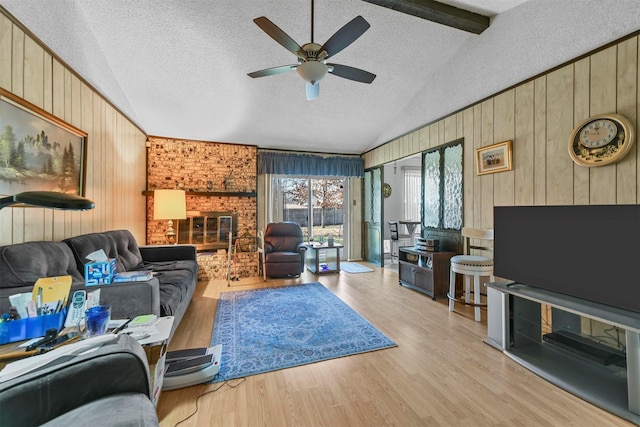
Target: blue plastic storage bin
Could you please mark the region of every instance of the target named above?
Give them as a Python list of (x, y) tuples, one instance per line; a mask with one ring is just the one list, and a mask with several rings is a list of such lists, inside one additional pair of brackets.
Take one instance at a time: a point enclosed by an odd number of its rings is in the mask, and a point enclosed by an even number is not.
[(3, 322), (0, 323), (0, 345), (3, 344), (44, 336), (47, 329), (55, 328), (60, 332), (65, 322), (67, 310), (64, 307), (59, 313)]

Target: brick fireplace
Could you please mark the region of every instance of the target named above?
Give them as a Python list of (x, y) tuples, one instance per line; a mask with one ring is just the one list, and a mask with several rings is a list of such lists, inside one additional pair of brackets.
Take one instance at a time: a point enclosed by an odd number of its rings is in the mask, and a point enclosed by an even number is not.
[[(179, 243), (194, 243), (198, 249), (199, 281), (226, 279), (230, 266), (232, 275), (240, 278), (258, 276), (258, 255), (252, 242), (257, 233), (257, 205), (256, 198), (257, 148), (253, 146), (153, 137), (149, 137), (147, 155), (147, 244), (165, 244), (166, 221), (153, 221), (153, 189), (181, 189), (186, 190), (187, 220), (174, 221)], [(231, 267), (228, 262), (228, 226), (231, 222), (234, 235), (241, 244), (235, 246)]]

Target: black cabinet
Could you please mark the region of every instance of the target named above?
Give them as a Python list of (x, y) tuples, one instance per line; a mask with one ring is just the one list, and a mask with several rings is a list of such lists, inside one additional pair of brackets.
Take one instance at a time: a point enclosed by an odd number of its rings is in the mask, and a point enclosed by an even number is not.
[(433, 252), (416, 250), (412, 247), (403, 247), (399, 249), (399, 284), (424, 293), (430, 296), (435, 300), (438, 296), (446, 296), (449, 288), (449, 281), (450, 259), (456, 254), (453, 252)]

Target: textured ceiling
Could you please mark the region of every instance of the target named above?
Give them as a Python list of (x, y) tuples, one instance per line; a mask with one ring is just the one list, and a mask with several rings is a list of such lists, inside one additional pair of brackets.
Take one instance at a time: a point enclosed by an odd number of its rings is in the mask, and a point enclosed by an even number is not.
[(445, 0), (441, 2), (492, 17), (490, 27), (479, 36), (359, 0), (315, 0), (314, 41), (320, 44), (357, 15), (362, 15), (372, 26), (359, 39), (332, 58), (333, 62), (363, 69), (378, 75), (371, 85), (327, 75), (321, 82), (319, 99), (307, 102), (303, 80), (294, 72), (253, 79), (246, 73), (296, 62), (294, 55), (272, 40), (252, 20), (265, 15), (301, 45), (310, 41), (310, 2), (301, 0), (243, 0), (229, 1), (191, 0), (0, 0), (3, 6), (60, 57), (150, 135), (256, 145), (262, 148), (359, 154), (526, 79), (640, 29), (640, 2), (634, 0)]

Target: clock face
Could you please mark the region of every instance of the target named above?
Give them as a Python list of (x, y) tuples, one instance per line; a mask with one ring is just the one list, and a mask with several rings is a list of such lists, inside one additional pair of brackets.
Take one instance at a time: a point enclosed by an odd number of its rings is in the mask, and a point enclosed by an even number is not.
[(623, 116), (611, 113), (593, 116), (585, 120), (573, 129), (569, 139), (568, 150), (571, 157), (576, 164), (589, 167), (606, 165), (620, 161), (630, 150), (635, 138), (633, 126), (630, 121)]
[(610, 143), (617, 135), (618, 131), (618, 127), (613, 121), (605, 119), (593, 121), (583, 127), (579, 134), (580, 143), (587, 148), (600, 148)]
[(392, 189), (390, 185), (388, 183), (384, 183), (383, 186), (383, 195), (385, 198), (390, 197), (392, 193)]

